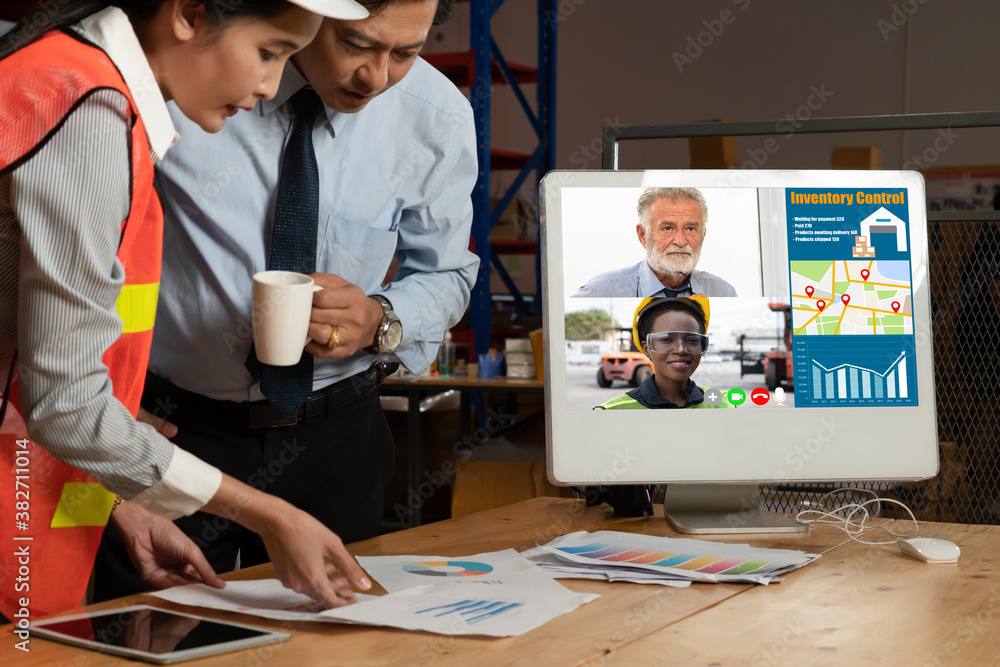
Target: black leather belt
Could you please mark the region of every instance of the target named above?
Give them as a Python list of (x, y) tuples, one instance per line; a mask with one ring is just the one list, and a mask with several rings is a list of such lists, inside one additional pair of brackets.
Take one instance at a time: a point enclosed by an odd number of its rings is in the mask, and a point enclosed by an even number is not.
[(269, 428), (289, 426), (310, 418), (328, 414), (328, 411), (352, 401), (370, 392), (399, 367), (397, 362), (377, 362), (365, 371), (313, 392), (294, 414), (286, 416), (281, 414), (274, 406), (265, 401), (247, 404), (248, 410), (248, 427), (253, 428)]
[(238, 429), (253, 428), (270, 428), (294, 425), (300, 421), (325, 414), (334, 409), (369, 393), (398, 368), (398, 363), (378, 362), (364, 371), (312, 393), (293, 415), (285, 416), (265, 400), (253, 403), (211, 399), (203, 395), (183, 389), (151, 373), (147, 373), (143, 397), (143, 406), (153, 414), (170, 421), (173, 416), (186, 424), (210, 424), (214, 427), (222, 427)]

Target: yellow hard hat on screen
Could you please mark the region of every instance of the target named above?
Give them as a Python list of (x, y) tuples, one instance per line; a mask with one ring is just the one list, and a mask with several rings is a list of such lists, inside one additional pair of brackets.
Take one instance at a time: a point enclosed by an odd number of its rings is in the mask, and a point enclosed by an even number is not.
[(638, 321), (641, 315), (648, 307), (669, 299), (686, 299), (694, 302), (695, 306), (704, 313), (705, 333), (707, 332), (710, 316), (709, 298), (701, 296), (691, 296), (689, 297), (647, 297), (642, 300), (636, 309), (634, 314), (632, 331), (633, 335), (633, 340), (638, 350), (642, 350), (642, 342), (639, 338), (638, 331)]

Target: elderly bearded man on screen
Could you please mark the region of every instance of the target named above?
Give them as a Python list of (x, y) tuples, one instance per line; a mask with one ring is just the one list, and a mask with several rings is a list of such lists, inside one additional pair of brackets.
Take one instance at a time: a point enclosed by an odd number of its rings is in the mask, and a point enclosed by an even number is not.
[(646, 251), (646, 259), (635, 265), (603, 273), (590, 279), (572, 296), (577, 297), (626, 297), (681, 296), (736, 297), (736, 290), (732, 285), (716, 275), (696, 269), (707, 230), (707, 205), (701, 192), (694, 188), (663, 187), (646, 189), (639, 198), (637, 208), (639, 219), (636, 229), (639, 240)]

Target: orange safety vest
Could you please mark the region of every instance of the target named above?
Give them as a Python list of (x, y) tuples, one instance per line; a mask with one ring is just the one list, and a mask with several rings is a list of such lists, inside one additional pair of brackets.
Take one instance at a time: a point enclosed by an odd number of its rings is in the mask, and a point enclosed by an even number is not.
[[(113, 386), (113, 394), (135, 416), (138, 411), (152, 337), (160, 275), (163, 215), (153, 184), (153, 164), (143, 122), (135, 110), (136, 104), (120, 73), (103, 51), (64, 32), (54, 31), (0, 61), (0, 175), (29, 160), (59, 128), (70, 113), (95, 91), (115, 89), (127, 96), (131, 115), (131, 204), (127, 219), (122, 222), (118, 256), (127, 277), (116, 304), (124, 332), (101, 356)], [(21, 412), (16, 368), (7, 396), (6, 418), (0, 426), (0, 470), (6, 471), (0, 489), (0, 612), (15, 622), (78, 606), (83, 598), (103, 529), (108, 520), (114, 496), (87, 474), (56, 460), (27, 434)]]

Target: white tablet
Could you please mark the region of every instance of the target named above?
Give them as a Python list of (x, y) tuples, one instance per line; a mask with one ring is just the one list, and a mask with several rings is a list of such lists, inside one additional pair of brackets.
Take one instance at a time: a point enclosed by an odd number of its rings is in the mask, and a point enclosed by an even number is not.
[(273, 644), (290, 640), (289, 634), (234, 623), (215, 620), (143, 605), (125, 607), (32, 621), (31, 628), (32, 634), (70, 644), (159, 664), (167, 664), (267, 644)]

